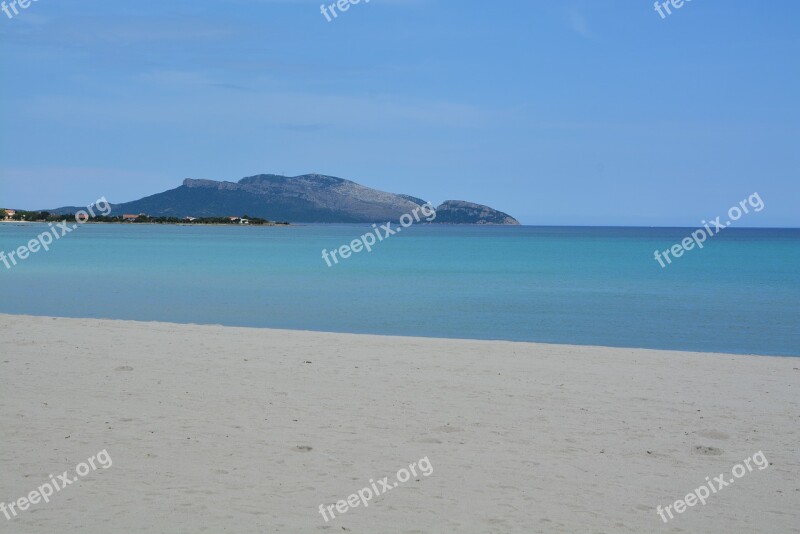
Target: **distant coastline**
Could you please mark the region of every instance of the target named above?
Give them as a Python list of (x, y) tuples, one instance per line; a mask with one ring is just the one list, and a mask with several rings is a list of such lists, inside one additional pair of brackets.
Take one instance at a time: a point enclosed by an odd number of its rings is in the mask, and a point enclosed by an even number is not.
[[(98, 221), (90, 220), (83, 223), (93, 225), (129, 225), (136, 224), (137, 226), (142, 225), (184, 226), (188, 227), (195, 226), (218, 226), (222, 227), (239, 226), (245, 227), (254, 226), (281, 227), (298, 226), (294, 224), (286, 222), (269, 222), (261, 224), (249, 224), (241, 225), (230, 223), (197, 223), (175, 222), (148, 222), (134, 223), (118, 221)], [(42, 224), (55, 221), (43, 221), (39, 220), (29, 221), (0, 220), (0, 224), (24, 225), (31, 224)], [(65, 218), (58, 221), (59, 222), (67, 219)]]
[(102, 215), (88, 216), (85, 211), (82, 218), (79, 214), (68, 213), (56, 214), (44, 211), (5, 210), (5, 216), (0, 222), (13, 223), (53, 223), (72, 219), (83, 224), (87, 223), (102, 224), (160, 224), (190, 226), (196, 225), (213, 226), (230, 226), (234, 225), (249, 226), (289, 226), (290, 222), (279, 222), (246, 215), (221, 217), (194, 217), (188, 216), (183, 218), (171, 217), (152, 217), (144, 213), (134, 214), (125, 214), (118, 216), (108, 216)]

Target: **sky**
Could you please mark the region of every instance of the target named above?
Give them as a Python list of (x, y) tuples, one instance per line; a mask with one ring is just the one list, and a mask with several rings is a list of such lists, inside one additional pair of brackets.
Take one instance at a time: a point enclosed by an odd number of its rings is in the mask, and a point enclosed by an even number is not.
[(177, 187), (185, 177), (232, 181), (260, 173), (295, 175), (315, 172), (349, 179), (370, 187), (439, 202), (451, 199), (475, 201), (506, 212), (528, 225), (698, 226), (757, 191), (766, 207), (741, 222), (741, 226), (800, 227), (800, 3), (795, 0), (692, 0), (661, 18), (651, 0), (507, 0), (363, 0), (329, 22), (320, 10), (321, 0), (173, 0), (167, 1), (39, 0), (10, 18), (0, 11), (0, 206), (21, 210), (88, 204), (103, 197), (116, 204)]

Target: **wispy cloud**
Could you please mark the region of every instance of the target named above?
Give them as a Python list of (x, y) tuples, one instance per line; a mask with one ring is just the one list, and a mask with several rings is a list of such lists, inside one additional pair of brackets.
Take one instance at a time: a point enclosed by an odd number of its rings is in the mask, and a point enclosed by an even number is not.
[[(9, 207), (20, 209), (51, 209), (69, 205), (81, 206), (87, 204), (102, 195), (108, 195), (111, 189), (118, 192), (119, 198), (108, 197), (113, 204), (150, 194), (167, 183), (178, 183), (179, 179), (162, 173), (116, 168), (41, 166), (0, 168), (0, 181), (4, 182), (3, 202)], [(75, 191), (84, 191), (83, 195)]]
[(33, 119), (66, 123), (77, 121), (84, 125), (102, 125), (112, 121), (118, 124), (155, 126), (169, 124), (190, 128), (213, 124), (218, 127), (243, 123), (268, 125), (309, 124), (345, 128), (385, 129), (388, 123), (396, 126), (411, 125), (431, 127), (473, 127), (484, 124), (494, 116), (494, 112), (475, 106), (444, 100), (405, 98), (395, 95), (374, 96), (299, 92), (277, 92), (258, 89), (243, 91), (234, 99), (217, 99), (205, 78), (188, 73), (167, 73), (155, 73), (147, 79), (170, 85), (173, 96), (155, 102), (145, 97), (128, 99), (123, 107), (114, 101), (102, 102), (83, 96), (34, 96), (19, 108)]
[(570, 8), (568, 11), (569, 22), (571, 29), (580, 35), (586, 38), (590, 38), (592, 35), (589, 30), (588, 23), (585, 16), (581, 12), (574, 8)]

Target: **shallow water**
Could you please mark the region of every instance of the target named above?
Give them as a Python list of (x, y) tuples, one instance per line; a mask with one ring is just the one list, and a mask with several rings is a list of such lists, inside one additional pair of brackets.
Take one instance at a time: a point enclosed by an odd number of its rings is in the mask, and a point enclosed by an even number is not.
[[(0, 313), (107, 318), (421, 336), (489, 339), (800, 356), (800, 230), (727, 229), (662, 269), (652, 256), (655, 249), (664, 250), (688, 236), (692, 229), (538, 227), (413, 226), (329, 268), (321, 256), (322, 249), (334, 249), (373, 229), (368, 225), (312, 225), (285, 227), (118, 225), (84, 225), (53, 243), (49, 252), (40, 251), (9, 270), (0, 262)], [(46, 224), (0, 224), (0, 250), (11, 251), (47, 229)]]

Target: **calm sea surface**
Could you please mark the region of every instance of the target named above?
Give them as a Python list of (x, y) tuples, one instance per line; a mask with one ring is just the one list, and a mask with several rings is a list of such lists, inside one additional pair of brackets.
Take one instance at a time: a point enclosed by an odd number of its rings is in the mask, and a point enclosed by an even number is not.
[[(286, 227), (210, 227), (86, 224), (9, 270), (0, 262), (0, 309), (2, 313), (163, 321), (418, 336), (516, 340), (541, 342), (800, 356), (800, 230), (727, 229), (663, 270), (653, 258), (654, 249), (664, 250), (687, 236), (692, 229), (416, 226), (377, 244), (371, 253), (361, 252), (331, 268), (321, 259), (321, 250), (338, 248), (371, 229), (370, 225), (318, 225)], [(0, 224), (0, 250), (11, 251), (48, 228), (42, 224)]]

